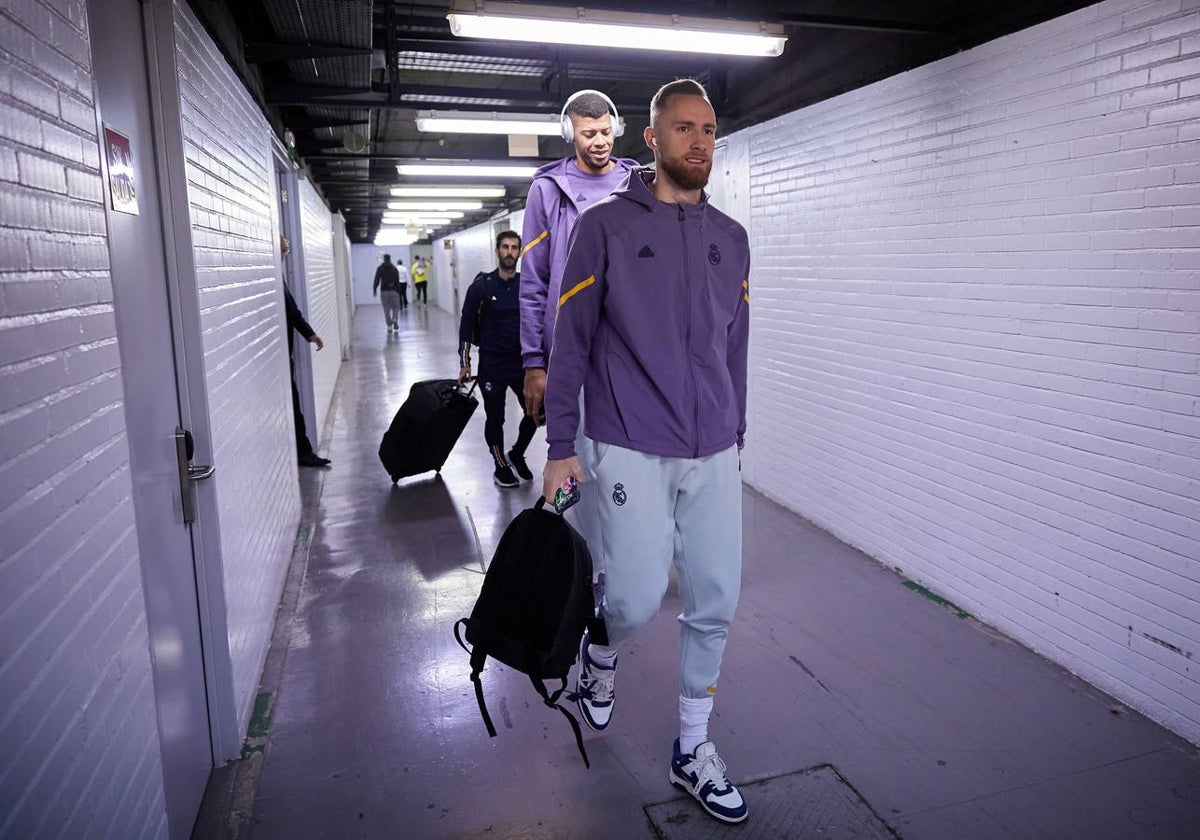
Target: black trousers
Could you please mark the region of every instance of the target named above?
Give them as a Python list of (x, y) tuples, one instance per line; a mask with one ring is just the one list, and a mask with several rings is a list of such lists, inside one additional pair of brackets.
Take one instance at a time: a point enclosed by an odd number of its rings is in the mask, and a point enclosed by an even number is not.
[(291, 383), (297, 454), (302, 457), (314, 453), (313, 448), (307, 436), (305, 420), (301, 407), (297, 386), (293, 374)]
[(427, 304), (427, 282), (420, 283), (414, 283), (414, 302), (419, 301)]
[(503, 431), (507, 391), (511, 389), (516, 394), (522, 410), (517, 439), (512, 449), (518, 455), (524, 455), (537, 427), (536, 422), (525, 413), (525, 403), (523, 394), (524, 370), (492, 370), (481, 366), (479, 377), (479, 385), (485, 409), (485, 440), (498, 464), (505, 464)]
[(407, 292), (407, 283), (401, 282), (399, 286), (399, 290), (401, 305), (400, 309), (406, 309), (408, 305)]

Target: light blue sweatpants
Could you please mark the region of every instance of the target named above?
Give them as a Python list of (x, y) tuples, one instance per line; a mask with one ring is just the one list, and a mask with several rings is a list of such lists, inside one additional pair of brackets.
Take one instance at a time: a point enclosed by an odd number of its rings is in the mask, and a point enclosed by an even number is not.
[(742, 487), (736, 446), (702, 459), (670, 458), (651, 455), (613, 445), (585, 440), (586, 459), (598, 526), (592, 535), (584, 534), (593, 555), (601, 557), (605, 575), (604, 615), (611, 645), (619, 645), (656, 616), (668, 585), (669, 568), (673, 561), (678, 571), (679, 593), (685, 609), (678, 618), (681, 628), (681, 697), (706, 698), (715, 693), (728, 632), (740, 596), (741, 568)]
[(597, 550), (591, 547), (600, 545), (599, 500), (594, 471), (595, 443), (584, 434), (584, 397), (581, 389), (579, 404), (580, 410), (580, 420), (575, 441), (575, 449), (583, 470), (585, 481), (579, 484), (580, 500), (565, 512), (568, 521), (589, 545), (589, 550), (592, 554), (594, 575), (598, 576), (603, 567), (603, 559)]

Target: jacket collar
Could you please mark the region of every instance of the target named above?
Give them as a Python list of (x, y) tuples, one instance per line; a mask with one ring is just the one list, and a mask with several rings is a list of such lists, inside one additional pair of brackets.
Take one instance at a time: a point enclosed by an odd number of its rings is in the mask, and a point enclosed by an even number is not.
[[(573, 201), (572, 190), (569, 180), (569, 169), (573, 164), (575, 157), (572, 155), (543, 165), (535, 172), (534, 179), (547, 178), (553, 181), (562, 193)], [(629, 172), (635, 171), (640, 165), (636, 160), (625, 158), (613, 158), (615, 169), (619, 169)]]
[(659, 207), (670, 208), (672, 212), (678, 212), (679, 208), (683, 209), (685, 217), (689, 219), (698, 218), (704, 215), (709, 202), (710, 195), (707, 190), (702, 190), (700, 202), (693, 204), (679, 204), (661, 201), (655, 196), (650, 187), (650, 183), (654, 180), (656, 173), (654, 168), (647, 166), (635, 169), (624, 185), (616, 190), (614, 194), (633, 201), (651, 211)]

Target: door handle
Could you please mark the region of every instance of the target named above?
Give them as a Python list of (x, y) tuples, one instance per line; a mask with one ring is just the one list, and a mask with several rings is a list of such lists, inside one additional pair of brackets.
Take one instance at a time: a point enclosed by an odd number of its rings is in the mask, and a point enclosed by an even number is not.
[(178, 427), (175, 431), (175, 439), (180, 486), (182, 515), (185, 524), (191, 524), (195, 519), (195, 505), (192, 486), (193, 482), (207, 480), (215, 474), (216, 467), (209, 465), (194, 465), (190, 463), (194, 453), (194, 441), (190, 431)]

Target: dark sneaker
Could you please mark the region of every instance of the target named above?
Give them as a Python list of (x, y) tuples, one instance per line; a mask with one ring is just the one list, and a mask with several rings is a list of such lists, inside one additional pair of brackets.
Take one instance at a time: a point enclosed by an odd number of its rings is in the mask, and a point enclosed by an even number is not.
[(324, 467), (330, 465), (330, 459), (321, 457), (315, 453), (308, 453), (303, 455), (298, 456), (298, 465), (305, 467)]
[(747, 817), (747, 807), (737, 788), (730, 783), (726, 776), (726, 764), (718, 757), (715, 745), (710, 741), (705, 741), (697, 747), (694, 754), (684, 754), (680, 752), (679, 740), (675, 739), (669, 777), (670, 782), (687, 790), (701, 805), (708, 814), (722, 822), (734, 824), (744, 821)]
[(506, 465), (497, 467), (494, 473), (494, 483), (501, 488), (511, 488), (518, 487), (519, 483), (510, 466)]
[(589, 633), (585, 631), (580, 648), (580, 670), (573, 696), (587, 725), (595, 731), (603, 731), (608, 725), (612, 715), (615, 699), (615, 660), (612, 667), (604, 667), (593, 662), (588, 655), (589, 645)]
[(520, 478), (526, 481), (533, 481), (533, 473), (529, 468), (523, 454), (519, 454), (514, 451), (509, 451), (507, 455), (509, 462), (513, 469)]

